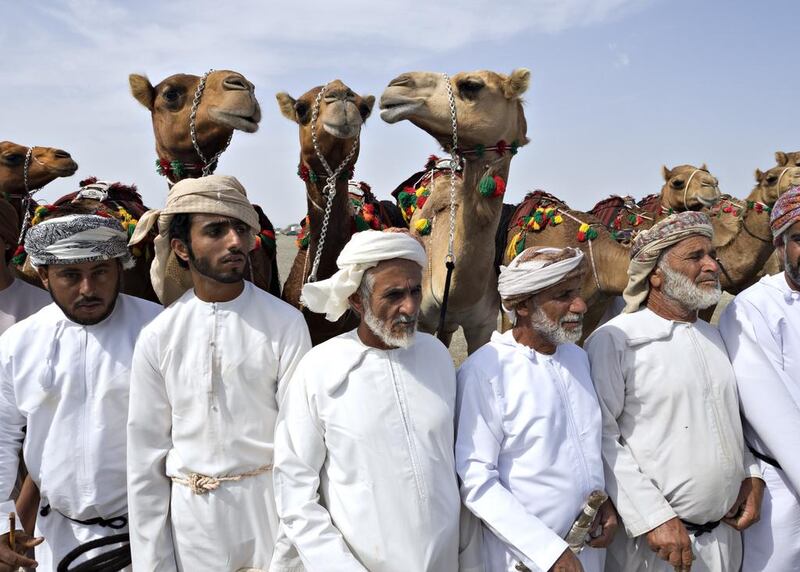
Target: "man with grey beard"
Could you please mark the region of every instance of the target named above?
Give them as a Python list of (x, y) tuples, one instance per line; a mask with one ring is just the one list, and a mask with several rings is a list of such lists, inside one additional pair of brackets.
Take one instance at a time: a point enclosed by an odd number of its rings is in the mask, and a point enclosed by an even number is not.
[(587, 307), (579, 295), (586, 266), (582, 251), (570, 248), (529, 248), (520, 253), (507, 267), (502, 267), (497, 286), (505, 309), (514, 324), (513, 329), (502, 334), (495, 332), (491, 340), (468, 358), (458, 371), (458, 397), (456, 462), (465, 506), (484, 522), (484, 568), (491, 572), (526, 570), (565, 572), (603, 572), (605, 550), (617, 527), (616, 512), (607, 500), (597, 513), (589, 545), (576, 556), (565, 538), (593, 491), (604, 491), (604, 479), (601, 455), (601, 414), (590, 375), (587, 354), (573, 343), (581, 338), (582, 320)]
[[(452, 360), (446, 348), (432, 336), (415, 332), (421, 297), (421, 277), (428, 260), (420, 243), (406, 232), (365, 231), (355, 234), (337, 259), (338, 272), (328, 279), (304, 285), (302, 298), (307, 307), (335, 322), (348, 308), (361, 315), (359, 328), (324, 342), (304, 356), (289, 384), (277, 423), (274, 467), (276, 501), (283, 528), (307, 571), (455, 572), (459, 569), (459, 528), (460, 506), (453, 454), (456, 384)], [(269, 570), (276, 572), (299, 570), (292, 551), (276, 552)]]
[(758, 521), (763, 484), (758, 466), (744, 445), (735, 376), (720, 335), (716, 329), (697, 317), (698, 310), (716, 304), (721, 294), (709, 219), (703, 213), (685, 212), (669, 216), (633, 239), (624, 312), (591, 334), (586, 344), (603, 419), (603, 456), (607, 489), (622, 519), (627, 535), (618, 534), (608, 551), (606, 569), (610, 571), (664, 571), (739, 572), (742, 555), (740, 531)]

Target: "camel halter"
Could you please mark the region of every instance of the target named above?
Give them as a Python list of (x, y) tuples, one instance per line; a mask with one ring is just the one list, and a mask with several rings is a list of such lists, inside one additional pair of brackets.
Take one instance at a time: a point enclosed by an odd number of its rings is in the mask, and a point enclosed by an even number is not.
[(231, 142), (233, 134), (232, 131), (223, 147), (209, 160), (207, 160), (200, 147), (197, 141), (196, 126), (196, 114), (206, 85), (207, 77), (216, 70), (210, 68), (201, 78), (194, 95), (189, 118), (189, 125), (191, 141), (194, 148), (198, 156), (202, 162), (202, 176), (206, 176), (210, 174), (222, 153), (227, 149)]
[(29, 185), (28, 176), (31, 159), (44, 168), (45, 165), (34, 156), (33, 152), (36, 147), (28, 147), (23, 167), (23, 180), (25, 192), (22, 204), (23, 220), (18, 241), (18, 245), (22, 245), (26, 232), (31, 220), (30, 209), (30, 205), (33, 195), (40, 191), (42, 187), (31, 189)]
[[(350, 151), (336, 169), (332, 169), (319, 148), (316, 127), (322, 98), (329, 84), (325, 84), (319, 92), (312, 107), (311, 128), (312, 141), (316, 157), (321, 163), (327, 174), (327, 178), (322, 193), (326, 201), (320, 233), (320, 237), (316, 249), (310, 274), (306, 282), (315, 282), (326, 238), (333, 202), (336, 195), (336, 182), (343, 170), (354, 157), (359, 145), (360, 137), (360, 128)], [(316, 206), (316, 202), (310, 201)]]

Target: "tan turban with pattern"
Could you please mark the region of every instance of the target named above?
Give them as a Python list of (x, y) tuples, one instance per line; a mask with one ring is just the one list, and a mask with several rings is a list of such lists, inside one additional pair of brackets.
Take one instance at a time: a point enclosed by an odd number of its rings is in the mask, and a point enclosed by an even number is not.
[(171, 247), (168, 233), (170, 222), (174, 214), (209, 214), (225, 216), (240, 220), (250, 226), (253, 232), (253, 239), (260, 230), (258, 215), (247, 197), (245, 189), (237, 179), (231, 176), (212, 175), (201, 178), (181, 180), (170, 189), (165, 208), (151, 210), (145, 213), (139, 221), (129, 243), (132, 246), (144, 240), (157, 222), (158, 235), (155, 239), (155, 257), (152, 263), (150, 272), (152, 285), (160, 301), (167, 306), (179, 298), (187, 290), (193, 287), (189, 270), (181, 268)]
[(713, 235), (713, 228), (707, 215), (699, 212), (688, 211), (673, 214), (658, 222), (652, 227), (637, 234), (633, 241), (630, 253), (631, 259), (628, 270), (628, 282), (623, 294), (626, 305), (622, 313), (630, 313), (638, 311), (640, 307), (646, 300), (649, 293), (649, 276), (656, 267), (659, 257), (664, 250), (691, 236), (698, 235), (706, 236), (711, 239)]

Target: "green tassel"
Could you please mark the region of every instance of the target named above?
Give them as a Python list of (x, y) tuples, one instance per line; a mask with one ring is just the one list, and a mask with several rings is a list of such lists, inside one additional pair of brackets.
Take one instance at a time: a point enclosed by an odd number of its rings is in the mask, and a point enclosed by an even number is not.
[(479, 191), (482, 196), (487, 197), (492, 196), (496, 189), (496, 183), (493, 177), (487, 175), (482, 178), (479, 183), (478, 188)]
[(517, 154), (519, 149), (519, 146), (518, 141), (515, 140), (511, 143), (510, 148), (510, 152), (512, 156)]
[(590, 227), (586, 234), (586, 238), (589, 240), (593, 240), (597, 238), (598, 234), (596, 230), (592, 227)]
[(175, 160), (170, 163), (170, 166), (173, 172), (176, 177), (182, 177), (185, 173), (183, 165), (180, 161)]
[(518, 255), (522, 252), (524, 251), (525, 247), (526, 238), (524, 234), (523, 235), (519, 240), (518, 240), (516, 245), (515, 246), (515, 251), (516, 255)]
[(479, 158), (483, 157), (485, 153), (485, 145), (481, 144), (478, 144), (474, 149), (477, 156)]
[(398, 199), (401, 207), (405, 209), (412, 206), (416, 206), (417, 197), (414, 193), (400, 192)]
[(354, 219), (356, 230), (356, 232), (360, 232), (371, 229), (370, 228), (369, 224), (365, 221), (363, 217), (359, 215), (355, 215)]
[(310, 171), (309, 174), (309, 178), (310, 182), (315, 183), (319, 180), (318, 179), (317, 175), (314, 171)]

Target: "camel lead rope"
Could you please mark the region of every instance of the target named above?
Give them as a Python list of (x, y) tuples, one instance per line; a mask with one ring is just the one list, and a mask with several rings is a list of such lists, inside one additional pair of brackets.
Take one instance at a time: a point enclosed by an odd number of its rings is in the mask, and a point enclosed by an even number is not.
[(33, 189), (29, 188), (28, 176), (31, 159), (35, 160), (41, 164), (33, 155), (34, 147), (29, 147), (25, 159), (23, 167), (23, 179), (25, 194), (22, 204), (23, 219), (19, 237), (17, 244), (22, 246), (26, 232), (31, 220), (30, 209), (30, 204), (34, 194), (41, 190), (41, 188)]
[(446, 340), (444, 329), (449, 298), (452, 274), (455, 267), (454, 242), (456, 215), (456, 172), (459, 165), (458, 146), (457, 113), (454, 95), (450, 83), (450, 79), (447, 73), (442, 73), (448, 95), (452, 127), (452, 144), (450, 152), (451, 157), (450, 164), (450, 200), (449, 219), (448, 252), (445, 260), (446, 274), (444, 289), (437, 332), (437, 336), (444, 344)]
[(191, 142), (197, 154), (203, 163), (202, 170), (202, 176), (208, 176), (221, 155), (229, 146), (232, 139), (233, 131), (229, 136), (225, 145), (209, 160), (206, 159), (197, 141), (196, 126), (196, 116), (200, 101), (206, 85), (207, 78), (214, 70), (210, 69), (202, 76), (195, 92), (190, 113), (189, 122)]

